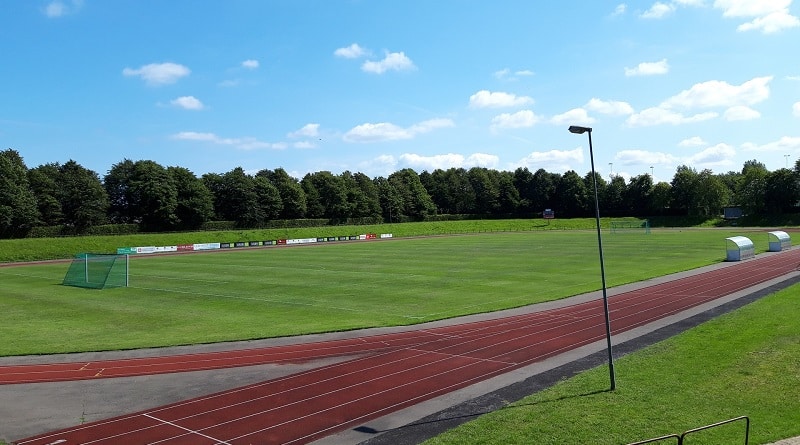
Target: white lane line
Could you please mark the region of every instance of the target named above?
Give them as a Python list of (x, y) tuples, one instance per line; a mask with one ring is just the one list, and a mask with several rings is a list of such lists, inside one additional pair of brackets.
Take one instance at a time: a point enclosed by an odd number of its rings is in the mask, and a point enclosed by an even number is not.
[(176, 424), (153, 416), (149, 414), (143, 414), (144, 416), (152, 419), (162, 423), (168, 425), (172, 426), (190, 433), (196, 435), (212, 440), (219, 444), (230, 445), (230, 443), (201, 433), (181, 426)]

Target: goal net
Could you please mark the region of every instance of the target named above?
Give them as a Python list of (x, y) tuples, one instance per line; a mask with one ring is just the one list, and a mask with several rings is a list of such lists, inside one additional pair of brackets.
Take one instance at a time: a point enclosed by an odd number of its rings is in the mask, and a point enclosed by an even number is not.
[(646, 220), (615, 220), (611, 221), (611, 233), (616, 233), (635, 232), (649, 234), (650, 230), (649, 220), (645, 219)]
[(129, 266), (129, 255), (80, 253), (75, 256), (62, 282), (63, 285), (97, 289), (128, 286)]

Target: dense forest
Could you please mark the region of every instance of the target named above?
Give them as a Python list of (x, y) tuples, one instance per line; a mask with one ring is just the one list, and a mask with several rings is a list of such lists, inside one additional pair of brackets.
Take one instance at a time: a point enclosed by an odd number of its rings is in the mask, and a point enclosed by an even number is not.
[[(362, 173), (321, 171), (294, 178), (281, 168), (249, 174), (239, 167), (223, 174), (209, 173), (198, 176), (184, 167), (165, 167), (151, 160), (125, 160), (113, 165), (103, 178), (72, 160), (63, 164), (51, 163), (28, 169), (18, 151), (8, 149), (0, 152), (0, 238), (29, 236), (36, 227), (59, 227), (61, 233), (87, 233), (94, 227), (109, 225), (135, 225), (139, 231), (168, 231), (201, 229), (214, 221), (227, 221), (240, 228), (264, 227), (275, 221), (322, 219), (335, 223), (357, 220), (370, 223), (421, 220), (448, 215), (468, 215), (472, 217), (537, 217), (545, 209), (552, 209), (558, 217), (585, 217), (594, 215), (593, 183), (591, 173), (580, 176), (577, 172), (551, 173), (541, 169), (534, 172), (522, 167), (512, 172), (477, 167), (417, 172), (411, 169), (402, 169), (386, 177), (371, 178)], [(601, 216), (640, 216), (675, 215), (716, 216), (727, 206), (739, 206), (746, 214), (781, 213), (794, 210), (800, 197), (800, 160), (793, 168), (769, 172), (761, 162), (746, 161), (741, 171), (715, 174), (710, 170), (697, 171), (686, 164), (678, 167), (672, 181), (654, 184), (650, 174), (635, 176), (627, 180), (615, 175), (608, 181), (596, 174)]]

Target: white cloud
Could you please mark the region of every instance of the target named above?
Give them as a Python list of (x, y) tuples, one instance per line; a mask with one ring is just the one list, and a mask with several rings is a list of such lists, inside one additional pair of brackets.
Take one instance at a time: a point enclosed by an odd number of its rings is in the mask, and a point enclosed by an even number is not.
[(400, 161), (404, 164), (417, 170), (431, 170), (440, 169), (480, 167), (493, 168), (497, 166), (499, 162), (499, 158), (494, 155), (479, 153), (473, 154), (466, 157), (460, 154), (456, 154), (450, 153), (441, 155), (425, 156), (409, 153), (400, 155)]
[(540, 121), (540, 118), (534, 114), (532, 110), (522, 110), (512, 114), (508, 113), (504, 113), (494, 117), (491, 124), (491, 129), (512, 128), (530, 128)]
[(416, 68), (412, 60), (405, 55), (404, 52), (396, 52), (394, 53), (386, 53), (386, 56), (381, 61), (367, 61), (363, 63), (361, 67), (363, 71), (377, 74), (381, 74), (387, 71), (395, 71), (412, 70)]
[(791, 137), (785, 136), (776, 141), (761, 145), (758, 145), (750, 142), (742, 144), (742, 148), (747, 151), (768, 152), (779, 152), (800, 151), (800, 137)]
[(590, 117), (585, 109), (581, 108), (576, 108), (555, 116), (550, 119), (550, 123), (558, 125), (589, 125), (594, 123), (595, 119)]
[(628, 115), (633, 114), (634, 110), (631, 105), (626, 102), (614, 101), (604, 101), (593, 97), (585, 106), (586, 109), (603, 114), (612, 115)]
[(412, 127), (403, 128), (391, 123), (364, 123), (353, 128), (343, 135), (343, 140), (349, 142), (364, 143), (411, 139), (420, 134), (426, 133), (439, 128), (451, 127), (455, 125), (451, 119), (433, 119), (410, 126)]
[(766, 15), (773, 12), (787, 9), (791, 4), (793, 0), (715, 0), (714, 4), (714, 8), (723, 9), (723, 17), (757, 17)]
[(655, 62), (644, 62), (640, 63), (634, 68), (625, 67), (625, 76), (638, 76), (657, 75), (666, 74), (669, 70), (667, 59), (662, 59), (661, 61)]
[(245, 150), (262, 149), (285, 149), (288, 145), (284, 143), (272, 143), (260, 141), (255, 138), (250, 137), (238, 138), (222, 138), (213, 133), (204, 133), (187, 131), (174, 134), (169, 138), (176, 140), (207, 142), (220, 145), (232, 146), (236, 148)]
[(319, 134), (319, 128), (320, 124), (314, 123), (310, 123), (305, 125), (300, 129), (296, 131), (289, 133), (288, 137), (292, 138), (303, 137), (317, 137)]
[(123, 76), (141, 77), (149, 86), (157, 86), (175, 83), (178, 79), (189, 75), (191, 71), (186, 67), (181, 64), (169, 63), (161, 63), (145, 65), (137, 69), (127, 68), (123, 69)]
[(636, 165), (673, 164), (677, 163), (678, 158), (668, 153), (654, 152), (639, 150), (624, 150), (617, 153), (615, 157), (615, 163), (619, 162), (621, 165)]
[(73, 0), (68, 3), (59, 0), (55, 0), (47, 4), (41, 11), (49, 18), (56, 18), (71, 14), (76, 13), (82, 8), (84, 3), (83, 0)]
[(627, 8), (627, 4), (621, 3), (623, 4), (618, 4), (615, 8), (613, 13), (610, 15), (614, 16), (617, 16), (622, 15), (626, 12)]
[(299, 142), (294, 142), (292, 145), (293, 148), (302, 149), (309, 149), (314, 148), (317, 146), (313, 143), (308, 141), (297, 141)]
[(707, 148), (696, 154), (685, 159), (684, 158), (684, 163), (690, 165), (697, 165), (705, 167), (717, 167), (733, 165), (733, 160), (736, 154), (735, 149), (729, 145), (722, 143), (715, 146)]
[(242, 67), (248, 69), (254, 69), (258, 68), (260, 64), (258, 60), (250, 59), (243, 61), (241, 64)]
[(441, 118), (435, 118), (437, 119), (432, 119), (421, 122), (410, 127), (410, 131), (415, 135), (420, 134), (427, 133), (436, 129), (442, 128), (446, 128), (455, 126), (455, 123), (451, 119)]
[(694, 147), (706, 145), (706, 142), (701, 138), (697, 136), (695, 136), (690, 138), (682, 140), (678, 145), (681, 147)]
[(724, 81), (713, 80), (693, 85), (689, 90), (685, 90), (675, 96), (668, 99), (661, 104), (661, 108), (683, 108), (688, 109), (697, 108), (730, 107), (738, 105), (752, 105), (766, 100), (770, 95), (769, 82), (774, 78), (771, 76), (754, 78), (739, 85), (731, 85)]
[(581, 147), (569, 151), (553, 150), (545, 152), (533, 152), (520, 160), (514, 167), (526, 167), (532, 171), (542, 168), (552, 172), (564, 172), (571, 169), (573, 164), (578, 163), (583, 163), (584, 159), (583, 150)]
[(170, 103), (174, 106), (185, 109), (190, 110), (200, 110), (204, 109), (204, 104), (199, 100), (193, 96), (182, 96), (171, 101)]
[(230, 80), (225, 80), (219, 83), (218, 86), (225, 88), (235, 87), (241, 84), (241, 80), (239, 79), (228, 79)]
[(491, 92), (487, 90), (481, 90), (470, 96), (469, 101), (469, 108), (502, 108), (520, 106), (530, 105), (534, 103), (533, 99), (527, 96), (517, 96), (514, 94), (502, 92)]
[(358, 45), (358, 44), (354, 43), (347, 47), (338, 48), (334, 52), (335, 56), (349, 59), (353, 59), (362, 57), (368, 54), (368, 51)]
[(684, 116), (683, 114), (659, 107), (655, 107), (646, 109), (636, 114), (631, 115), (626, 122), (629, 126), (633, 127), (656, 126), (654, 125), (670, 124), (675, 125), (689, 123), (699, 122), (712, 119), (719, 115), (715, 112), (710, 112), (702, 113), (691, 116)]
[(641, 14), (640, 17), (646, 19), (660, 19), (665, 17), (671, 13), (675, 10), (675, 6), (661, 2), (657, 2), (651, 6), (651, 8)]
[(717, 0), (713, 3), (715, 8), (723, 10), (723, 17), (752, 19), (752, 21), (741, 24), (736, 30), (740, 31), (760, 31), (766, 34), (775, 33), (786, 29), (800, 26), (800, 19), (790, 13), (789, 8), (793, 0)]
[(737, 105), (739, 106), (734, 106), (728, 109), (724, 112), (724, 118), (729, 121), (735, 121), (752, 120), (760, 118), (761, 114), (757, 111), (749, 107), (741, 105)]
[(534, 71), (528, 70), (519, 70), (512, 72), (510, 69), (506, 68), (505, 69), (499, 70), (493, 73), (494, 77), (500, 80), (509, 81), (514, 81), (519, 80), (520, 77), (529, 77), (535, 75)]
[(760, 31), (765, 34), (771, 34), (779, 32), (785, 29), (792, 28), (800, 26), (800, 20), (798, 17), (790, 15), (787, 9), (786, 11), (778, 11), (765, 16), (756, 18), (750, 22), (742, 24), (736, 29), (739, 31), (749, 31), (753, 30)]
[(793, 104), (793, 115), (796, 117), (800, 117), (800, 102), (797, 102)]

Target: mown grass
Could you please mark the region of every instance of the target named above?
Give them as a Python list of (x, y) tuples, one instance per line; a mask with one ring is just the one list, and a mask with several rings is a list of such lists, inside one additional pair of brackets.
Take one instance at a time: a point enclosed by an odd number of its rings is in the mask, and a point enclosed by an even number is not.
[[(131, 257), (131, 287), (98, 291), (61, 286), (67, 263), (0, 268), (3, 285), (0, 301), (0, 356), (139, 348), (273, 337), (381, 326), (404, 325), (514, 307), (571, 296), (600, 288), (597, 246), (595, 231), (510, 232), (367, 242), (333, 243), (314, 246), (227, 250), (223, 252)], [(658, 230), (648, 235), (638, 232), (605, 235), (604, 242), (607, 282), (610, 287), (718, 262), (725, 258), (724, 238), (735, 232), (720, 230)], [(764, 251), (768, 242), (765, 234), (757, 249)]]
[[(550, 389), (543, 391), (449, 431), (425, 443), (429, 445), (462, 444), (600, 444), (622, 444), (681, 432), (697, 427), (744, 415), (751, 418), (750, 444), (760, 444), (800, 435), (800, 325), (797, 321), (800, 286), (793, 286), (670, 339), (616, 361), (617, 390), (609, 393), (608, 370), (603, 366), (564, 381)], [(744, 444), (744, 422), (737, 422), (687, 436), (686, 444)], [(675, 439), (658, 443), (675, 443)]]

